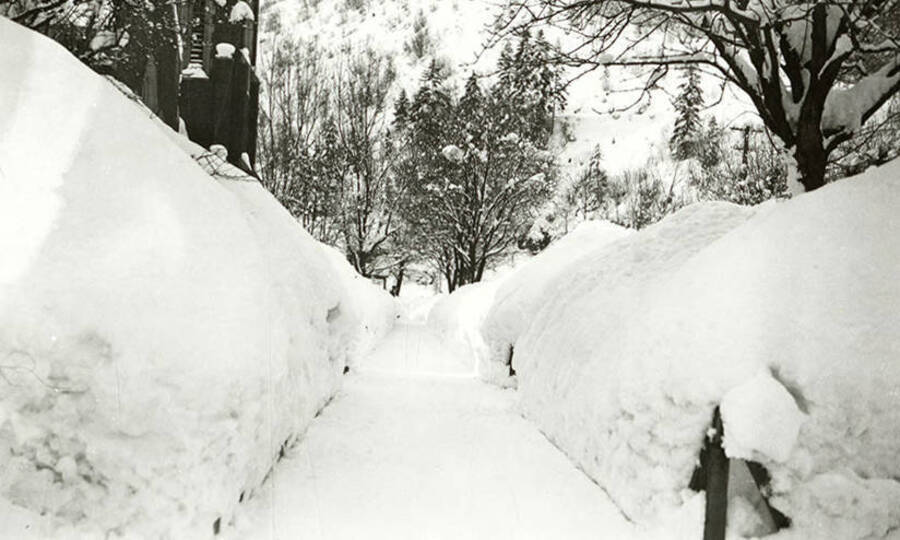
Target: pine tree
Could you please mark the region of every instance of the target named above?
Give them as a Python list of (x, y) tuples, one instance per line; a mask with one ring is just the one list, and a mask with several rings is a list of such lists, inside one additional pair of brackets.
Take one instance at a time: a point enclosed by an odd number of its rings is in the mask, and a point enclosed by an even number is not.
[(700, 115), (700, 110), (703, 106), (703, 97), (700, 85), (699, 72), (695, 66), (689, 66), (685, 71), (684, 79), (680, 87), (680, 93), (673, 101), (673, 105), (677, 113), (673, 134), (670, 140), (670, 148), (674, 157), (679, 160), (687, 159), (699, 156), (703, 127)]
[(534, 38), (528, 32), (521, 35), (514, 52), (508, 42), (501, 55), (498, 65), (498, 83), (494, 89), (494, 94), (498, 102), (505, 105), (507, 113), (504, 117), (505, 127), (509, 132), (516, 132), (538, 145), (544, 145), (552, 132), (556, 112), (565, 107), (565, 87), (560, 69), (551, 63), (548, 52), (551, 48), (540, 31)]
[(394, 116), (393, 123), (396, 129), (404, 129), (409, 119), (409, 113), (410, 103), (405, 89), (403, 89), (395, 103), (394, 108)]
[(504, 88), (508, 88), (512, 86), (512, 81), (514, 61), (514, 54), (511, 42), (507, 41), (501, 51), (497, 66), (498, 73), (499, 73), (497, 89)]
[(478, 76), (473, 72), (465, 84), (465, 90), (458, 107), (458, 119), (459, 125), (465, 135), (467, 144), (475, 148), (479, 147), (482, 142), (482, 135), (487, 128), (486, 123), (485, 98), (480, 88)]
[(435, 60), (432, 60), (422, 79), (422, 85), (416, 93), (409, 109), (408, 119), (412, 132), (412, 137), (421, 140), (423, 147), (433, 147), (439, 143), (442, 134), (446, 132), (451, 119), (452, 109), (452, 100), (446, 84), (447, 76), (445, 67)]

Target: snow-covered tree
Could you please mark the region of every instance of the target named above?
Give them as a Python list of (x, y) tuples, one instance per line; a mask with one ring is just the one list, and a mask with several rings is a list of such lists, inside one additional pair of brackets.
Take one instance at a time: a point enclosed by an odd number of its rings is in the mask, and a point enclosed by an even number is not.
[(385, 276), (398, 262), (388, 248), (397, 225), (395, 200), (402, 195), (403, 186), (394, 172), (394, 164), (398, 156), (396, 142), (389, 137), (388, 113), (390, 108), (389, 92), (396, 76), (392, 60), (370, 49), (362, 51), (347, 51), (346, 57), (351, 60), (336, 76), (332, 84), (332, 107), (339, 155), (332, 166), (333, 176), (337, 183), (340, 224), (343, 237), (343, 245), (349, 261), (359, 273), (366, 277)]
[(699, 199), (722, 200), (745, 205), (755, 205), (773, 198), (786, 196), (787, 190), (783, 152), (769, 143), (770, 135), (757, 126), (751, 125), (722, 129), (711, 121), (704, 131), (701, 148), (701, 155), (698, 160), (699, 167), (694, 168), (690, 173), (692, 187), (696, 189)]
[(641, 229), (659, 221), (669, 214), (674, 212), (685, 205), (686, 201), (674, 193), (675, 181), (664, 182), (657, 170), (649, 162), (647, 166), (622, 173), (621, 184), (628, 187), (622, 197), (622, 212), (617, 208), (615, 213), (609, 216), (610, 221), (630, 228)]
[[(509, 250), (534, 219), (537, 207), (550, 195), (554, 171), (553, 160), (543, 147), (531, 141), (529, 136), (510, 131), (510, 115), (527, 118), (529, 101), (524, 99), (514, 103), (501, 101), (497, 90), (482, 88), (480, 79), (474, 75), (469, 77), (460, 99), (453, 99), (441, 70), (431, 65), (414, 100), (409, 124), (401, 135), (408, 143), (400, 174), (410, 178), (406, 195), (403, 199), (403, 213), (415, 249), (442, 273), (450, 290), (469, 283), (480, 281), (486, 268)], [(515, 109), (515, 103), (523, 105), (521, 110)], [(534, 126), (517, 124), (528, 130)]]
[(558, 201), (556, 201), (557, 212), (561, 218), (568, 222), (570, 216), (582, 220), (590, 219), (610, 201), (615, 198), (615, 189), (602, 165), (603, 155), (600, 147), (596, 146), (585, 164), (576, 171), (569, 182), (561, 187)]
[(405, 126), (408, 120), (410, 104), (406, 91), (403, 89), (400, 94), (394, 105), (394, 119), (393, 117), (394, 126), (401, 129)]
[(328, 73), (323, 61), (323, 53), (316, 45), (301, 43), (288, 38), (275, 41), (260, 54), (257, 70), (261, 85), (258, 143), (258, 172), (262, 183), (316, 239), (336, 245), (340, 238), (338, 223), (337, 192), (334, 176), (334, 165), (340, 162), (336, 129), (334, 125), (330, 94), (331, 85), (327, 84)]
[[(508, 8), (497, 22), (497, 40), (542, 25), (562, 27), (575, 36), (568, 47), (557, 47), (554, 61), (591, 69), (601, 66), (648, 66), (651, 70), (645, 82), (649, 88), (672, 66), (695, 64), (742, 90), (750, 98), (767, 128), (782, 142), (792, 159), (798, 179), (807, 191), (823, 186), (829, 161), (837, 147), (852, 138), (889, 98), (900, 90), (900, 0), (838, 0), (807, 2), (787, 0), (507, 0)], [(655, 41), (653, 47), (641, 47), (651, 35)]]
[(675, 159), (682, 160), (698, 156), (703, 127), (700, 112), (704, 104), (699, 74), (696, 66), (690, 65), (685, 69), (684, 78), (680, 86), (679, 93), (673, 101), (673, 106), (677, 114), (673, 132), (670, 141), (670, 148)]
[(529, 138), (535, 144), (542, 145), (546, 143), (553, 130), (556, 113), (565, 108), (566, 96), (561, 70), (550, 61), (551, 46), (544, 37), (543, 32), (538, 31), (534, 37), (527, 31), (519, 35), (515, 48), (508, 42), (502, 51), (498, 64), (497, 84), (492, 89), (498, 105), (507, 107), (504, 128)]
[(413, 22), (413, 34), (409, 41), (404, 46), (405, 51), (417, 59), (421, 59), (432, 52), (434, 46), (434, 42), (429, 31), (428, 21), (423, 11), (419, 10)]
[[(286, 37), (273, 43), (262, 55), (259, 69), (262, 91), (260, 107), (259, 155), (261, 181), (313, 236), (342, 250), (358, 272), (367, 277), (387, 275), (402, 259), (395, 238), (399, 222), (395, 219), (396, 201), (402, 191), (396, 172), (396, 163), (402, 152), (401, 141), (391, 136), (389, 92), (396, 77), (392, 60), (370, 49), (342, 51), (339, 67), (332, 66), (316, 43), (301, 43)], [(410, 107), (404, 93), (394, 112), (396, 122), (409, 114)]]

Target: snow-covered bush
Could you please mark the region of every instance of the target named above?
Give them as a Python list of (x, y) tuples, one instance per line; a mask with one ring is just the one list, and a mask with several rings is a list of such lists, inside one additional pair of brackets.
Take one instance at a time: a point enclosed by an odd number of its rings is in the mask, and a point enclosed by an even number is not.
[(281, 206), (253, 180), (215, 180), (205, 173), (165, 127), (51, 41), (0, 18), (0, 66), (5, 76), (0, 88), (0, 465), (0, 512), (3, 534), (14, 538), (55, 536), (201, 538), (226, 525), (236, 505), (262, 483), (284, 443), (297, 437), (335, 392), (345, 363), (358, 353), (360, 325), (387, 325), (394, 314), (369, 302)]
[[(695, 538), (702, 519), (702, 496), (687, 489), (715, 407), (720, 404), (724, 421), (726, 453), (733, 458), (750, 458), (764, 465), (772, 475), (772, 504), (793, 521), (779, 538), (885, 538), (900, 526), (900, 429), (900, 364), (896, 363), (900, 344), (900, 282), (895, 278), (900, 261), (900, 223), (895, 212), (900, 202), (900, 161), (760, 211), (744, 222), (753, 211), (720, 203), (691, 206), (647, 229), (589, 256), (518, 341), (516, 361), (523, 410), (556, 444), (604, 488), (628, 517), (642, 524), (682, 511), (692, 520)], [(730, 503), (736, 515), (749, 507), (736, 498)], [(736, 519), (731, 532), (747, 533), (738, 526), (753, 520)]]
[(601, 221), (589, 221), (581, 224), (578, 228), (514, 270), (499, 287), (486, 315), (481, 330), (487, 351), (480, 372), (483, 378), (496, 382), (504, 380), (509, 372), (508, 366), (510, 350), (541, 308), (554, 295), (557, 288), (565, 288), (569, 283), (568, 277), (581, 266), (580, 259), (588, 253), (601, 249), (611, 242), (627, 236), (631, 231), (610, 223)]

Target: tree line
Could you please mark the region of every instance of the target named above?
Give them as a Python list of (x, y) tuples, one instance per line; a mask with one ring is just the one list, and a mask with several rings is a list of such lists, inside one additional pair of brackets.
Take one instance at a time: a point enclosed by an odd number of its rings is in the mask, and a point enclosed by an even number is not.
[(264, 184), (317, 238), (342, 247), (354, 268), (368, 278), (393, 278), (396, 293), (410, 264), (427, 265), (442, 277), (448, 290), (480, 280), (486, 269), (509, 253), (529, 228), (540, 206), (552, 195), (558, 172), (554, 152), (549, 151), (556, 116), (566, 102), (560, 69), (547, 62), (548, 45), (542, 34), (523, 34), (505, 44), (495, 71), (486, 76), (470, 73), (462, 89), (455, 86), (448, 65), (432, 59), (414, 92), (392, 95), (397, 75), (391, 60), (369, 48), (359, 50), (345, 49), (336, 63), (313, 43), (279, 42), (260, 62), (265, 91), (261, 102), (260, 171)]
[[(256, 69), (263, 89), (260, 105), (258, 172), (263, 183), (315, 238), (340, 247), (361, 275), (394, 280), (396, 293), (409, 266), (428, 265), (451, 289), (480, 280), (487, 270), (519, 246), (539, 251), (554, 237), (552, 220), (602, 218), (641, 229), (695, 199), (717, 199), (749, 205), (787, 194), (792, 179), (808, 190), (897, 157), (900, 145), (900, 0), (845, 0), (806, 2), (789, 0), (709, 2), (674, 0), (508, 0), (492, 31), (490, 45), (503, 48), (497, 66), (487, 73), (454, 73), (438, 60), (432, 60), (418, 81), (400, 81), (392, 59), (368, 47), (329, 51), (315, 43), (279, 37), (277, 19), (269, 19), (272, 41), (264, 48)], [(642, 99), (650, 95), (669, 71), (681, 72), (682, 82), (672, 102), (677, 114), (665, 156), (687, 163), (688, 191), (676, 188), (676, 178), (662, 178), (654, 163), (612, 176), (603, 169), (603, 149), (597, 148), (582, 167), (562, 173), (553, 134), (566, 126), (557, 117), (565, 106), (566, 86), (584, 72), (601, 67), (643, 74)], [(149, 59), (177, 47), (185, 27), (174, 4), (160, 0), (117, 2), (110, 0), (10, 0), (0, 3), (0, 14), (55, 38), (96, 71), (113, 75), (137, 91)], [(722, 126), (704, 112), (709, 103), (699, 86), (704, 77), (745, 92), (758, 113), (759, 123)], [(406, 51), (421, 60), (435, 53), (426, 18), (419, 12)], [(570, 38), (550, 43), (542, 34), (544, 27), (567, 33)]]

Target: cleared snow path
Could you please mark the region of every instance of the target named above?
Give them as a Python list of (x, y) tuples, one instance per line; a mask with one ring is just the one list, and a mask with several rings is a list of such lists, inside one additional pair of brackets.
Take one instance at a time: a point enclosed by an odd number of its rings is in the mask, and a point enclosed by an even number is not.
[(489, 386), (471, 376), (472, 364), (450, 354), (424, 327), (399, 325), (371, 356), (359, 373), (348, 376), (343, 389), (278, 466), (263, 488), (242, 509), (228, 535), (241, 538), (316, 539), (423, 539), (622, 538), (630, 535), (630, 528), (603, 492), (579, 471), (529, 423), (513, 411), (514, 393)]

